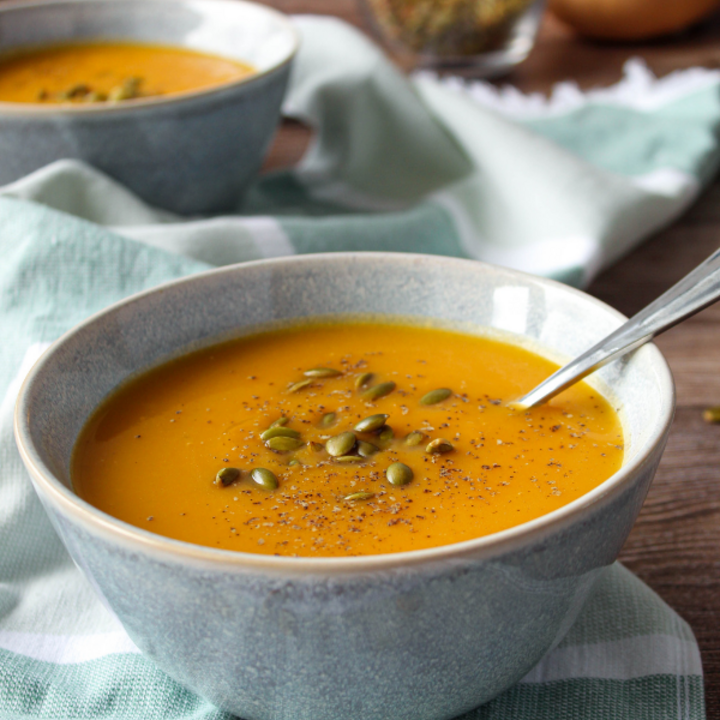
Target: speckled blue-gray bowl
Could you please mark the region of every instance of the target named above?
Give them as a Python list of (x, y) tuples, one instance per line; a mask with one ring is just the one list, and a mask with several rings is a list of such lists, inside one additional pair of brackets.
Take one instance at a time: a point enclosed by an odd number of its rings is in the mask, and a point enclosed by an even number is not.
[(90, 413), (116, 386), (134, 374), (182, 353), (272, 322), (311, 316), (364, 313), (435, 318), (452, 325), (465, 323), (503, 333), (560, 360), (578, 353), (618, 325), (623, 317), (599, 301), (558, 283), (471, 261), (416, 255), (338, 253), (254, 262), (205, 273), (135, 296), (98, 314), (60, 339), (36, 365), (23, 386), (16, 411), (16, 438), (39, 495), (69, 551), (141, 649), (170, 675), (218, 705), (247, 719), (332, 720), (343, 718), (414, 720), (449, 718), (487, 701), (519, 680), (562, 638), (579, 613), (600, 570), (615, 559), (639, 511), (662, 452), (673, 414), (674, 390), (667, 364), (653, 345), (599, 371), (596, 378), (620, 409), (626, 435), (626, 460), (621, 470), (587, 495), (539, 519), (487, 537), (429, 550), (354, 558), (288, 558), (221, 551), (163, 538), (116, 520), (79, 499), (73, 492), (68, 468), (75, 439)]
[(205, 90), (116, 104), (59, 105), (0, 102), (0, 184), (7, 184), (57, 159), (73, 158), (85, 161), (127, 186), (150, 204), (182, 214), (208, 213), (236, 208), (248, 186), (256, 176), (280, 118), (280, 109), (299, 35), (285, 16), (267, 7), (242, 0), (41, 0), (0, 4), (0, 51), (7, 53), (21, 48), (76, 41), (110, 40), (175, 45), (246, 61), (258, 70), (253, 76)]

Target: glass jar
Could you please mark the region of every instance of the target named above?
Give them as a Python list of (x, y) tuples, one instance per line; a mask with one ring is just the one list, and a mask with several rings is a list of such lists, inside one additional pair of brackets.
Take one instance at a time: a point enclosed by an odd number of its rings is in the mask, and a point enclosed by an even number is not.
[(418, 68), (446, 70), (467, 70), (476, 76), (489, 76), (501, 74), (526, 58), (533, 46), (545, 0), (362, 0), (375, 33), (390, 52), (398, 57), (402, 64)]

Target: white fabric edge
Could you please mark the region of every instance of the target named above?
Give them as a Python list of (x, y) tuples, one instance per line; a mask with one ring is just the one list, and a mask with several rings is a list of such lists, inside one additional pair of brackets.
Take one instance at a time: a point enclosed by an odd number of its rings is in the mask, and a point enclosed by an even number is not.
[(115, 654), (139, 654), (140, 651), (125, 633), (121, 631), (80, 636), (56, 635), (10, 631), (0, 631), (0, 649), (24, 656), (30, 659), (62, 665), (75, 664), (96, 660)]
[(16, 375), (8, 386), (0, 408), (0, 418), (12, 418), (14, 407), (21, 387), (23, 382), (35, 363), (50, 345), (52, 343), (46, 342), (32, 343), (26, 350)]
[(625, 638), (620, 640), (557, 648), (521, 680), (521, 684), (544, 683), (573, 679), (631, 680), (654, 675), (702, 676), (703, 672), (699, 649), (694, 642), (669, 635), (653, 634)]
[(280, 223), (275, 217), (267, 216), (248, 216), (239, 218), (240, 223), (248, 230), (253, 237), (258, 250), (264, 258), (276, 258), (296, 254), (296, 250)]
[(441, 78), (430, 72), (424, 71), (413, 75), (417, 82), (432, 81), (466, 95), (482, 105), (495, 110), (507, 116), (527, 120), (562, 116), (589, 104), (621, 106), (641, 111), (652, 111), (691, 94), (720, 84), (720, 71), (698, 67), (675, 71), (661, 78), (656, 77), (640, 57), (628, 59), (623, 68), (623, 78), (612, 86), (582, 91), (575, 82), (563, 82), (555, 84), (549, 97), (541, 93), (524, 93), (509, 85), (498, 87), (485, 81), (473, 80), (469, 81), (453, 76)]

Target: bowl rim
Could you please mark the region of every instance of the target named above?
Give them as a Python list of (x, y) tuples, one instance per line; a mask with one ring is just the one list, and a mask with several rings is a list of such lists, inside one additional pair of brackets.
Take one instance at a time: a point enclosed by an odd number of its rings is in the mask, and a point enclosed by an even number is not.
[(445, 563), (467, 559), (486, 560), (532, 545), (582, 519), (623, 492), (652, 458), (658, 447), (662, 448), (674, 416), (675, 388), (670, 368), (656, 345), (648, 343), (640, 349), (665, 391), (661, 393), (662, 409), (655, 438), (648, 441), (633, 460), (590, 491), (554, 511), (499, 532), (465, 541), (418, 550), (348, 557), (299, 557), (267, 555), (212, 548), (166, 537), (132, 525), (107, 514), (83, 500), (54, 476), (41, 459), (31, 440), (30, 424), (26, 408), (34, 381), (57, 349), (83, 330), (104, 317), (170, 288), (216, 275), (231, 274), (263, 266), (271, 267), (286, 264), (307, 264), (359, 261), (426, 262), (430, 257), (436, 269), (439, 264), (448, 266), (474, 264), (484, 271), (505, 273), (525, 281), (556, 289), (596, 306), (622, 323), (625, 316), (602, 301), (582, 291), (554, 280), (472, 259), (394, 252), (337, 252), (300, 255), (256, 260), (207, 270), (164, 283), (125, 298), (92, 315), (63, 334), (49, 346), (24, 378), (18, 394), (14, 417), (15, 438), (21, 456), (39, 491), (60, 511), (90, 532), (112, 542), (161, 559), (217, 567), (233, 570), (297, 576), (344, 575), (408, 568), (420, 564)]
[[(211, 97), (233, 89), (253, 84), (284, 68), (292, 62), (298, 51), (301, 43), (300, 31), (290, 17), (276, 9), (252, 0), (211, 0), (211, 2), (233, 7), (244, 6), (252, 6), (276, 20), (292, 40), (290, 50), (284, 58), (264, 70), (251, 73), (235, 80), (199, 89), (139, 99), (111, 104), (50, 104), (0, 101), (0, 115), (30, 118), (43, 118), (59, 116), (100, 116), (131, 112), (145, 108), (156, 108), (191, 101), (198, 98)], [(108, 0), (12, 0), (0, 4), (0, 17), (6, 13), (17, 11), (33, 11), (34, 9), (57, 5), (78, 5), (87, 6), (107, 4)], [(188, 0), (155, 0), (169, 4), (184, 4)], [(135, 2), (138, 0), (112, 0), (113, 4)], [(71, 43), (74, 37), (70, 36), (64, 42)], [(184, 44), (175, 47), (186, 48)]]

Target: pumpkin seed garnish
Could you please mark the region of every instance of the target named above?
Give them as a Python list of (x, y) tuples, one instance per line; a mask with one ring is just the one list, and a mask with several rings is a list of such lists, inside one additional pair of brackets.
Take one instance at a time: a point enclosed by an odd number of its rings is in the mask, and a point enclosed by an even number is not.
[(283, 416), (281, 416), (281, 417), (274, 421), (274, 422), (270, 424), (269, 428), (280, 427), (287, 425), (289, 421), (289, 419)]
[(379, 448), (371, 443), (364, 441), (359, 441), (357, 447), (357, 451), (360, 456), (364, 458), (367, 458), (372, 456), (379, 452)]
[(375, 493), (371, 492), (363, 491), (358, 491), (350, 494), (344, 497), (344, 500), (350, 502), (359, 501), (363, 501), (368, 500), (375, 496)]
[(364, 372), (356, 378), (355, 383), (355, 389), (361, 389), (367, 386), (374, 376), (374, 374), (370, 372)]
[(240, 478), (241, 472), (238, 468), (232, 467), (224, 467), (216, 473), (215, 484), (226, 487), (232, 484)]
[(298, 459), (294, 458), (288, 462), (288, 466), (291, 467), (302, 465)]
[(314, 378), (309, 378), (296, 382), (292, 384), (288, 388), (288, 393), (294, 393), (307, 387), (314, 382)]
[(412, 431), (405, 437), (404, 442), (408, 446), (412, 447), (420, 445), (423, 441), (425, 439), (426, 435), (420, 431)]
[(393, 429), (389, 426), (385, 425), (379, 429), (377, 437), (384, 442), (388, 442), (394, 438), (394, 433)]
[(309, 444), (310, 449), (314, 452), (319, 452), (323, 450), (324, 449), (324, 445), (320, 443), (312, 441)]
[(265, 442), (266, 447), (276, 452), (283, 453), (292, 451), (297, 449), (303, 445), (303, 443), (300, 439), (286, 436), (275, 436), (277, 437), (272, 437)]
[(419, 401), (421, 405), (434, 405), (446, 399), (452, 395), (452, 391), (448, 388), (437, 388), (425, 394)]
[(340, 376), (343, 373), (340, 371), (332, 368), (324, 367), (317, 367), (304, 371), (303, 373), (306, 377), (311, 378), (328, 378)]
[(334, 457), (338, 457), (346, 455), (353, 449), (356, 443), (356, 436), (351, 432), (347, 431), (331, 438), (325, 443), (325, 448), (330, 455)]
[(366, 400), (372, 402), (388, 395), (396, 389), (396, 383), (392, 381), (387, 381), (370, 387), (362, 393), (362, 397)]
[(720, 423), (720, 407), (711, 407), (704, 410), (702, 415), (705, 422), (710, 423)]
[(394, 486), (404, 486), (411, 482), (414, 476), (412, 469), (408, 466), (400, 462), (393, 463), (387, 468), (386, 473), (387, 480)]
[(278, 486), (278, 481), (276, 476), (269, 470), (265, 468), (254, 468), (251, 473), (252, 480), (259, 486), (267, 490), (275, 490)]
[(344, 455), (332, 458), (337, 462), (348, 464), (364, 462), (366, 458), (356, 455)]
[(451, 452), (454, 448), (452, 444), (448, 441), (441, 438), (437, 438), (429, 443), (426, 447), (426, 452), (430, 454), (443, 454)]
[(260, 437), (264, 442), (275, 437), (288, 437), (297, 439), (301, 437), (298, 431), (282, 426), (276, 426), (268, 429), (261, 434)]
[(367, 433), (377, 430), (383, 426), (389, 415), (385, 414), (376, 414), (365, 418), (357, 423), (354, 427), (354, 431)]
[(331, 412), (324, 414), (320, 421), (320, 426), (324, 428), (331, 427), (335, 423), (336, 419), (336, 412)]
[(116, 86), (111, 89), (108, 94), (108, 100), (115, 102), (137, 98), (140, 94), (139, 88), (142, 81), (141, 78), (135, 77), (128, 77), (123, 81), (121, 85)]

